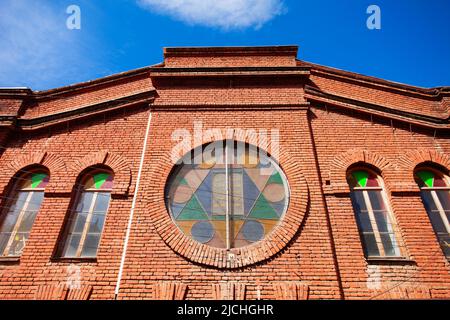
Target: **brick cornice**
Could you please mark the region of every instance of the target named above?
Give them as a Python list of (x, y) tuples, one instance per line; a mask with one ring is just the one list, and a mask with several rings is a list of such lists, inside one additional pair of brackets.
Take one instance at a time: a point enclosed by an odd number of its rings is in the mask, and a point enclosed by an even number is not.
[(448, 96), (450, 91), (450, 87), (446, 86), (442, 87), (426, 88), (390, 81), (374, 77), (343, 70), (299, 60), (297, 60), (297, 65), (302, 66), (307, 66), (311, 68), (311, 74), (324, 77), (336, 79), (336, 80), (348, 82), (364, 86), (369, 86), (375, 88), (399, 93), (405, 95), (415, 96), (430, 100), (439, 100), (444, 96)]
[[(309, 200), (309, 189), (305, 178), (298, 166), (296, 159), (288, 154), (281, 152), (279, 163), (287, 178), (290, 188), (290, 201), (287, 211), (276, 228), (264, 239), (249, 246), (227, 250), (204, 245), (188, 237), (180, 231), (173, 221), (166, 207), (165, 198), (165, 188), (149, 188), (146, 195), (147, 211), (156, 230), (163, 240), (174, 252), (195, 263), (221, 268), (236, 269), (261, 262), (270, 259), (286, 247), (298, 232), (303, 221)], [(151, 176), (155, 175), (164, 181), (168, 180), (174, 165), (168, 153), (162, 155)], [(236, 141), (250, 142), (248, 138), (235, 137)], [(213, 141), (213, 137), (208, 141), (203, 141), (204, 144)], [(201, 146), (197, 144), (194, 148)]]
[(157, 111), (171, 111), (169, 112), (178, 111), (182, 112), (187, 111), (193, 111), (197, 110), (206, 111), (216, 111), (221, 112), (233, 110), (244, 110), (249, 111), (253, 110), (257, 111), (272, 110), (282, 110), (289, 111), (302, 109), (306, 110), (309, 109), (310, 103), (300, 101), (294, 105), (294, 103), (290, 104), (283, 103), (275, 104), (260, 104), (238, 103), (227, 104), (221, 103), (214, 104), (210, 103), (157, 103), (151, 105), (152, 110)]
[(336, 95), (324, 92), (306, 85), (305, 90), (305, 100), (323, 103), (328, 103), (336, 107), (354, 110), (359, 112), (371, 114), (386, 118), (417, 125), (418, 126), (436, 129), (450, 129), (450, 124), (449, 119), (445, 117), (439, 118), (410, 112), (402, 111), (392, 107), (383, 106)]
[(308, 67), (288, 66), (282, 66), (278, 67), (177, 67), (173, 68), (169, 67), (159, 68), (150, 68), (150, 77), (154, 78), (159, 77), (225, 77), (230, 76), (234, 77), (243, 76), (251, 77), (264, 76), (276, 77), (285, 76), (303, 76), (308, 77), (310, 74)]
[(164, 58), (180, 56), (186, 57), (199, 56), (216, 56), (237, 55), (241, 56), (246, 55), (284, 55), (296, 57), (298, 50), (298, 46), (292, 45), (288, 45), (284, 46), (246, 46), (210, 47), (164, 47)]
[[(145, 67), (111, 75), (101, 78), (89, 81), (78, 83), (71, 85), (52, 89), (43, 91), (32, 92), (34, 98), (38, 101), (45, 101), (51, 99), (59, 98), (62, 96), (76, 94), (88, 90), (95, 90), (99, 88), (104, 86), (113, 85), (119, 82), (127, 80), (131, 81), (137, 78), (146, 77), (148, 76), (149, 68), (151, 67)], [(0, 93), (2, 92), (0, 89)]]
[[(25, 118), (19, 118), (14, 121), (17, 127), (22, 130), (33, 130), (67, 121), (70, 121), (87, 117), (110, 111), (111, 111), (140, 104), (151, 103), (154, 99), (155, 90), (152, 89), (147, 91), (136, 93), (126, 96), (98, 103), (80, 107), (62, 112), (50, 114), (45, 116), (27, 119)], [(4, 118), (0, 116), (0, 122)]]

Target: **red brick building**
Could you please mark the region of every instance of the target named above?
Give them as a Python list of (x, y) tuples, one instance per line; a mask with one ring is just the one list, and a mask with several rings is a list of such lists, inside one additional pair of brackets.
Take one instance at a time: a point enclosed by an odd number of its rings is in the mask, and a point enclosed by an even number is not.
[[(271, 47), (165, 48), (164, 63), (83, 83), (41, 92), (18, 88), (0, 89), (0, 190), (2, 198), (0, 222), (0, 298), (5, 299), (428, 299), (450, 299), (449, 229), (450, 111), (450, 87), (427, 89), (400, 84), (313, 64), (297, 59), (297, 46)], [(203, 157), (212, 142), (217, 142), (215, 151), (191, 164), (176, 160), (197, 159), (185, 151), (196, 150)], [(245, 146), (239, 154), (237, 145)]]

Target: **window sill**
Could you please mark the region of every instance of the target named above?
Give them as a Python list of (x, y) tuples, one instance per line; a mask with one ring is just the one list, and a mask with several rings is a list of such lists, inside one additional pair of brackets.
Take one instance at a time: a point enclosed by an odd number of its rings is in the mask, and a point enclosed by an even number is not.
[(0, 264), (12, 264), (19, 263), (20, 261), (20, 256), (3, 256), (5, 257), (0, 257)]
[(51, 262), (58, 263), (97, 263), (97, 259), (96, 257), (90, 258), (78, 258), (60, 257), (55, 257), (51, 259)]
[(367, 257), (366, 260), (369, 264), (416, 264), (416, 262), (415, 261), (405, 257)]

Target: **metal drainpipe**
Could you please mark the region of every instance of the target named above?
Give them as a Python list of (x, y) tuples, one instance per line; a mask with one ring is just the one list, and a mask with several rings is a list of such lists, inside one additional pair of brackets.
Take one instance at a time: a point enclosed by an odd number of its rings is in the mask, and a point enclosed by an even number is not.
[(145, 136), (143, 144), (139, 167), (135, 189), (132, 202), (126, 233), (123, 249), (119, 271), (115, 289), (115, 300), (117, 300), (120, 288), (122, 277), (126, 256), (129, 238), (130, 236), (133, 219), (139, 189), (142, 171), (147, 147), (147, 143), (150, 130), (152, 115), (151, 108), (149, 114)]

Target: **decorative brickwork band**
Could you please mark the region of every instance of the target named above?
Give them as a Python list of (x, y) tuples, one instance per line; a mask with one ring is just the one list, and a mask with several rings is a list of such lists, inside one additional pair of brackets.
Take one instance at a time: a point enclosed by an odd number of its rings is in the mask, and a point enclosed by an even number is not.
[(173, 282), (161, 282), (163, 283), (152, 284), (152, 300), (184, 300), (188, 289), (188, 287), (186, 284)]
[(42, 285), (37, 288), (34, 298), (36, 300), (88, 300), (92, 294), (93, 288), (91, 285), (87, 285), (76, 288), (70, 288), (63, 284), (56, 285), (55, 284), (51, 285)]
[(383, 291), (373, 296), (373, 299), (378, 300), (387, 300), (389, 299), (402, 300), (427, 299), (431, 299), (430, 289), (425, 286), (400, 286), (391, 289), (384, 292)]
[(93, 287), (89, 285), (85, 285), (87, 286), (82, 286), (79, 288), (71, 288), (68, 293), (67, 298), (67, 300), (89, 300), (90, 297), (93, 290)]
[(309, 295), (309, 286), (305, 284), (297, 282), (287, 282), (285, 283), (279, 283), (273, 285), (274, 291), (274, 298), (277, 300), (307, 300)]
[(213, 284), (212, 287), (212, 295), (214, 300), (245, 300), (246, 296), (246, 285), (241, 283), (229, 282), (223, 282), (225, 283)]
[(80, 173), (90, 167), (101, 166), (109, 167), (114, 172), (114, 186), (112, 194), (122, 194), (131, 193), (135, 190), (132, 181), (131, 169), (128, 160), (120, 155), (104, 150), (100, 151), (95, 153), (92, 153), (72, 163), (70, 167), (73, 176), (76, 180)]
[(35, 300), (65, 300), (67, 295), (68, 289), (66, 286), (62, 285), (42, 285), (38, 287), (34, 297)]

